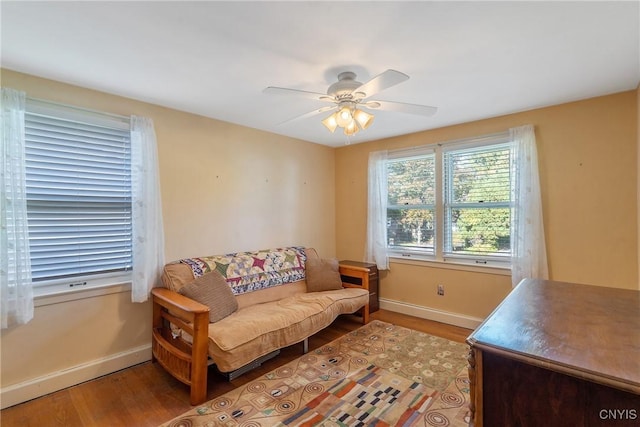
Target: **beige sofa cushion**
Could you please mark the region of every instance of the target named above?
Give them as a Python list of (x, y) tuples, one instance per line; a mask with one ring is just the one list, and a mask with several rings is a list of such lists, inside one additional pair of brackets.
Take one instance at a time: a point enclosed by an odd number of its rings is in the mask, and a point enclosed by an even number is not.
[(345, 288), (318, 293), (297, 294), (279, 301), (255, 305), (242, 309), (218, 322), (209, 325), (209, 353), (221, 372), (229, 372), (239, 368), (260, 357), (273, 351), (301, 341), (328, 326), (338, 315), (352, 313), (368, 303), (369, 295), (367, 290), (355, 288)]
[(274, 287), (259, 290), (238, 295), (236, 295), (239, 310), (256, 304), (260, 304), (279, 300), (295, 294), (306, 293), (306, 282), (303, 280), (298, 282), (289, 283)]
[(210, 322), (216, 322), (234, 313), (238, 308), (238, 303), (235, 296), (232, 292), (224, 277), (217, 271), (213, 271), (205, 274), (179, 289), (179, 293), (205, 305), (210, 306), (209, 319)]
[(308, 292), (317, 292), (331, 290), (337, 290), (342, 288), (342, 281), (340, 277), (338, 259), (309, 258), (306, 262), (306, 280)]

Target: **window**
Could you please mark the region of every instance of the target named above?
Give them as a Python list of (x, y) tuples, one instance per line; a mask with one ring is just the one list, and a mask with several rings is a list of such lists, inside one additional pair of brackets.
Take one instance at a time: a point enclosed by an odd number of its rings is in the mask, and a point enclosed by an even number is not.
[(414, 250), (427, 254), (433, 255), (435, 246), (436, 191), (435, 170), (435, 154), (432, 152), (406, 158), (389, 159), (387, 167), (387, 183), (388, 193), (387, 216), (387, 234), (389, 246), (407, 251)]
[(387, 240), (390, 256), (499, 266), (510, 263), (511, 249), (511, 221), (513, 181), (512, 176), (512, 147), (507, 133), (479, 139), (440, 144), (435, 146), (390, 153), (387, 162)]
[(125, 118), (38, 101), (28, 100), (25, 117), (26, 179), (27, 211), (32, 274), (34, 289), (70, 289), (112, 282), (116, 280), (129, 281), (132, 262), (131, 149), (129, 118)]
[(511, 190), (510, 167), (510, 146), (503, 144), (466, 149), (443, 151), (444, 171), (444, 254), (448, 256), (455, 255), (467, 255), (508, 256), (510, 252), (510, 200)]

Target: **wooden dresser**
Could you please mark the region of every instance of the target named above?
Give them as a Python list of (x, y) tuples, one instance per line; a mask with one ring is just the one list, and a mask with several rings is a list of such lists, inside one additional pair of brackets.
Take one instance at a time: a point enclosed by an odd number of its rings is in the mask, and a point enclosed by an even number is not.
[(469, 359), (470, 367), (472, 425), (476, 427), (515, 426), (549, 427), (580, 426), (640, 426), (640, 291), (528, 279), (520, 283), (498, 307), (466, 340), (471, 347)]

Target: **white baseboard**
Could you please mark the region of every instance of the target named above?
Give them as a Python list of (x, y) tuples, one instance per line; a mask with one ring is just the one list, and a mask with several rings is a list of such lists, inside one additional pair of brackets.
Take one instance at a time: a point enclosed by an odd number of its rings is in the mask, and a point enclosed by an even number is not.
[(148, 344), (79, 365), (6, 387), (0, 389), (0, 410), (72, 386), (91, 380), (146, 361), (151, 360), (151, 345)]
[(399, 301), (380, 298), (380, 308), (391, 311), (414, 316), (421, 318), (449, 324), (470, 329), (476, 329), (484, 319), (464, 315), (457, 313), (449, 312)]

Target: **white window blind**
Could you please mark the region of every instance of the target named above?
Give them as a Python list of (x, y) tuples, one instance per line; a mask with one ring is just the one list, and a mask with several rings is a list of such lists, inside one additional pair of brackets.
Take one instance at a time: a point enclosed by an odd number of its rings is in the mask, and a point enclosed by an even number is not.
[(131, 154), (129, 121), (125, 118), (30, 100), (25, 117), (27, 202), (32, 273), (34, 284), (62, 279), (75, 281), (115, 272), (129, 271), (132, 266), (131, 237), (132, 233), (131, 210)]
[(507, 257), (511, 256), (510, 245), (510, 226), (512, 182), (511, 177), (511, 144), (494, 145), (453, 150), (444, 150), (443, 156), (444, 176), (444, 255), (463, 255), (495, 257)]

